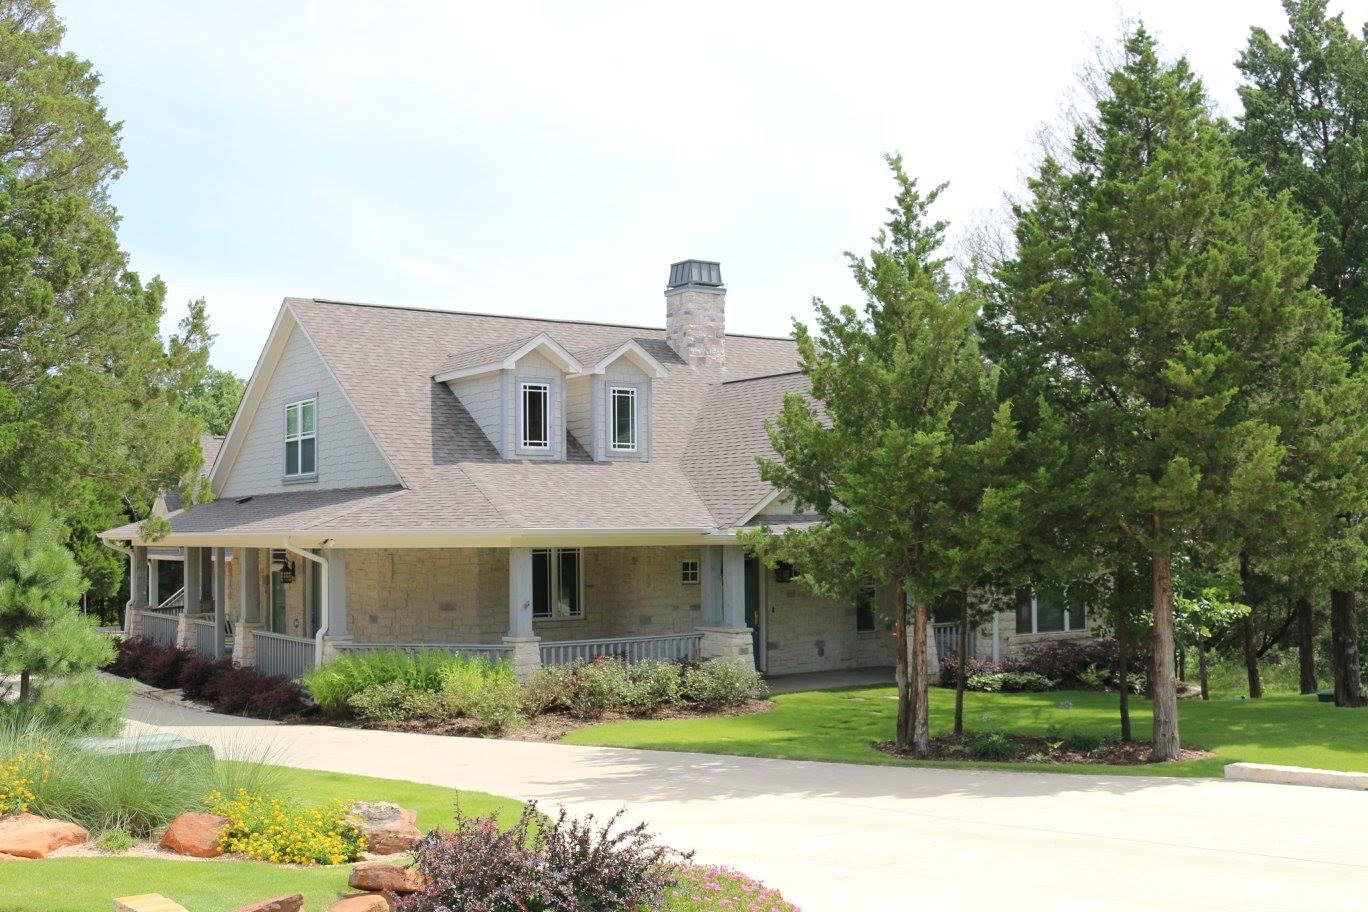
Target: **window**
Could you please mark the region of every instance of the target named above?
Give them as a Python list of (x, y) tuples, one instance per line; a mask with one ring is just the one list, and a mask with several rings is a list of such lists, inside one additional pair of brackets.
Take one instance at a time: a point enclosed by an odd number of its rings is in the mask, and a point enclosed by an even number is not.
[(316, 475), (316, 399), (309, 399), (285, 405), (285, 477), (290, 478), (304, 477)]
[(547, 383), (522, 383), (521, 388), (521, 446), (525, 449), (549, 449), (550, 443), (549, 416), (550, 389)]
[(858, 593), (855, 604), (856, 612), (856, 632), (868, 632), (876, 630), (875, 610), (876, 590), (872, 585), (864, 588)]
[(637, 390), (631, 387), (611, 387), (610, 392), (611, 434), (610, 443), (611, 450), (621, 452), (633, 452), (637, 450)]
[(698, 584), (700, 580), (700, 562), (697, 560), (684, 560), (681, 565), (681, 582), (684, 584)]
[(579, 549), (535, 549), (532, 554), (533, 590), (533, 619), (563, 619), (583, 617), (581, 562), (581, 553)]
[(1016, 604), (1016, 633), (1021, 634), (1062, 632), (1084, 630), (1086, 625), (1086, 607), (1081, 599), (1069, 599), (1063, 591), (1043, 589), (1039, 590), (1022, 589), (1017, 591)]

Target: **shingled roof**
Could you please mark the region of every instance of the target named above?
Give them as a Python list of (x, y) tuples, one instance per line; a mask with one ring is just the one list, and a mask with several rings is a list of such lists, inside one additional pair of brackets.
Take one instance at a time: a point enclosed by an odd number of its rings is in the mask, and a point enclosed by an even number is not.
[[(769, 492), (755, 465), (755, 455), (771, 452), (762, 422), (777, 413), (785, 391), (806, 389), (805, 379), (795, 374), (796, 352), (791, 339), (728, 334), (725, 364), (687, 364), (665, 343), (665, 329), (345, 303), (320, 299), (288, 298), (283, 305), (314, 345), (402, 482), (402, 488), (272, 494), (203, 505), (172, 517), (173, 533), (212, 530), (466, 530), (470, 529), (709, 530), (734, 528)], [(666, 368), (669, 376), (655, 380), (652, 393), (652, 445), (649, 461), (617, 460), (594, 463), (573, 438), (567, 462), (503, 460), (458, 399), (433, 376), (456, 365), (471, 366), (501, 359), (543, 333), (588, 366), (632, 339)]]

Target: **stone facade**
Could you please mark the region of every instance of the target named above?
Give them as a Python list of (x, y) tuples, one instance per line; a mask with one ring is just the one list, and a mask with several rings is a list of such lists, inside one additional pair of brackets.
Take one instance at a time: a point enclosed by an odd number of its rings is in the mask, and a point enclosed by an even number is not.
[(795, 582), (778, 582), (774, 571), (766, 571), (764, 579), (762, 602), (765, 606), (764, 633), (764, 667), (768, 674), (779, 674), (886, 666), (896, 664), (896, 642), (890, 629), (894, 603), (891, 590), (881, 590), (878, 595), (874, 631), (858, 631), (855, 604), (846, 605), (813, 595)]
[(666, 291), (666, 304), (667, 342), (676, 353), (690, 364), (725, 361), (725, 291), (717, 287), (686, 285)]

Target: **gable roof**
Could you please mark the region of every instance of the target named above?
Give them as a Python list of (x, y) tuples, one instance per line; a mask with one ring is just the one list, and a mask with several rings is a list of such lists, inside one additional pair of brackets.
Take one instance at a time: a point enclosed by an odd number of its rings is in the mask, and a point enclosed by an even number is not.
[[(401, 482), (400, 488), (366, 489), (349, 494), (321, 491), (264, 495), (226, 505), (217, 501), (171, 517), (173, 534), (201, 534), (206, 524), (260, 533), (309, 528), (318, 531), (400, 530), (412, 534), (468, 530), (694, 530), (702, 534), (732, 526), (768, 492), (753, 461), (758, 452), (769, 452), (762, 419), (776, 414), (783, 390), (801, 385), (792, 378), (774, 379), (797, 364), (791, 339), (728, 334), (726, 364), (688, 364), (665, 343), (665, 329), (357, 304), (306, 298), (286, 298), (274, 331), (303, 331)], [(586, 371), (629, 353), (639, 365), (653, 363), (651, 460), (590, 461), (579, 446), (570, 447), (571, 458), (563, 462), (503, 459), (461, 402), (437, 376), (497, 362), (545, 345), (554, 345)], [(216, 464), (216, 475), (225, 471), (238, 424), (250, 422), (248, 396)], [(258, 364), (258, 373), (274, 370), (269, 344)], [(319, 512), (339, 498), (346, 500), (347, 510)]]
[(512, 369), (518, 360), (534, 351), (543, 351), (551, 356), (551, 360), (567, 372), (576, 373), (583, 370), (583, 365), (547, 333), (543, 332), (524, 339), (517, 339), (478, 348), (458, 355), (434, 373), (433, 379), (441, 383), (503, 369)]

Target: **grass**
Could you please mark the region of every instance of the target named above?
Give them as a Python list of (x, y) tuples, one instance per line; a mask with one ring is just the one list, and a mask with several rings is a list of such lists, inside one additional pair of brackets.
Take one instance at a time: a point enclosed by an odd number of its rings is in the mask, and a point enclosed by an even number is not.
[[(0, 908), (7, 912), (80, 912), (111, 908), (112, 897), (151, 892), (162, 893), (195, 912), (221, 912), (280, 894), (303, 892), (308, 910), (323, 910), (347, 889), (348, 866), (301, 868), (281, 867), (249, 861), (202, 862), (124, 857), (101, 858), (60, 858), (0, 864)], [(450, 824), (458, 792), (454, 789), (408, 782), (266, 765), (259, 773), (274, 791), (320, 805), (335, 798), (344, 800), (391, 801), (416, 810), (421, 828)], [(472, 815), (495, 813), (511, 824), (522, 807), (515, 800), (464, 790), (458, 793), (463, 810)], [(244, 776), (246, 763), (223, 763), (222, 777), (229, 781)]]
[[(567, 743), (869, 764), (991, 767), (1066, 772), (1187, 777), (1220, 775), (1223, 764), (1239, 761), (1273, 763), (1352, 771), (1368, 771), (1368, 711), (1347, 710), (1316, 702), (1315, 695), (1274, 694), (1257, 701), (1216, 698), (1208, 702), (1185, 700), (1180, 703), (1180, 725), (1184, 746), (1213, 751), (1216, 757), (1193, 761), (1132, 766), (921, 762), (903, 761), (875, 750), (870, 742), (891, 739), (895, 725), (896, 698), (892, 686), (787, 693), (774, 697), (775, 708), (767, 713), (749, 716), (605, 723), (570, 732), (564, 739)], [(981, 729), (988, 725), (1015, 733), (1040, 735), (1052, 724), (1064, 731), (1099, 734), (1120, 733), (1115, 695), (1090, 692), (1051, 692), (1011, 694), (966, 693), (966, 729)], [(932, 733), (952, 729), (954, 691), (933, 687), (931, 694)], [(1137, 738), (1147, 738), (1152, 722), (1149, 702), (1136, 697), (1132, 701), (1132, 726)]]

